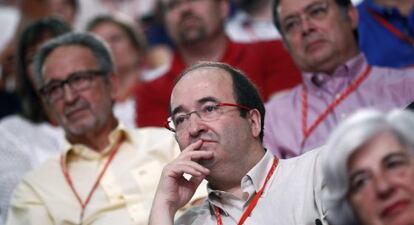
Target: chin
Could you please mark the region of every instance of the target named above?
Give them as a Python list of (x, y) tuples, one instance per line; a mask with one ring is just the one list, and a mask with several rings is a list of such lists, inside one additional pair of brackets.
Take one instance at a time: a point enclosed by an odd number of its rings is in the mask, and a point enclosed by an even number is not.
[(390, 225), (414, 225), (414, 212), (408, 212), (403, 215), (401, 215), (393, 221), (391, 221)]
[(208, 169), (211, 169), (213, 167), (214, 163), (214, 159), (207, 159), (205, 160), (199, 160), (198, 163), (204, 167)]
[(91, 132), (95, 130), (95, 123), (91, 123), (87, 124), (83, 123), (85, 124), (78, 124), (80, 125), (72, 124), (68, 126), (68, 130), (71, 134), (76, 136), (83, 135), (84, 135)]

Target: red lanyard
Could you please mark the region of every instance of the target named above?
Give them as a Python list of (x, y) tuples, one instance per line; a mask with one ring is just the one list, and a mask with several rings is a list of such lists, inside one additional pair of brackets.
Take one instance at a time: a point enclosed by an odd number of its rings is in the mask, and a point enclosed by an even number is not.
[(308, 109), (308, 92), (307, 88), (305, 84), (303, 84), (302, 105), (302, 129), (303, 139), (301, 145), (302, 149), (306, 140), (310, 135), (316, 128), (334, 109), (338, 105), (362, 83), (368, 76), (371, 69), (371, 65), (368, 65), (359, 77), (346, 88), (332, 103), (328, 105), (328, 106), (317, 118), (308, 129), (307, 125)]
[(61, 168), (66, 181), (77, 199), (80, 204), (82, 209), (80, 217), (80, 221), (82, 222), (84, 212), (86, 208), (98, 186), (102, 178), (114, 157), (118, 151), (124, 139), (124, 135), (122, 133), (121, 135), (109, 156), (108, 159), (103, 168), (99, 174), (92, 188), (89, 193), (85, 202), (82, 201), (79, 194), (76, 190), (65, 163), (65, 159), (63, 155), (61, 157)]
[[(272, 176), (278, 164), (278, 158), (274, 157), (273, 163), (271, 168), (269, 170), (264, 183), (260, 190), (258, 192), (254, 197), (248, 206), (246, 210), (243, 214), (238, 223), (238, 225), (242, 225), (253, 210), (258, 202), (259, 199), (263, 193), (264, 190), (268, 182)], [(215, 210), (215, 214), (217, 221), (217, 225), (223, 225), (221, 216), (220, 211), (218, 207), (213, 206)]]
[(414, 47), (414, 39), (407, 35), (403, 33), (390, 23), (377, 12), (376, 12), (367, 6), (367, 10), (374, 19), (385, 28), (397, 37), (404, 41), (410, 45)]

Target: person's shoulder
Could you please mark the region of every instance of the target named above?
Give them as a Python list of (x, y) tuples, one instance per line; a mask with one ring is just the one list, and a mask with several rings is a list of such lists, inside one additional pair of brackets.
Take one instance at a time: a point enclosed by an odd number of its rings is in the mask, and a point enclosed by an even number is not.
[(153, 69), (146, 69), (143, 74), (143, 86), (149, 86), (160, 83), (166, 82), (170, 82), (176, 78), (181, 72), (185, 67), (185, 63), (184, 65), (183, 60), (180, 55), (177, 51), (176, 51), (172, 53), (172, 56), (169, 62), (168, 62), (163, 65)]
[(37, 184), (41, 185), (50, 183), (57, 175), (61, 175), (60, 159), (61, 155), (53, 155), (48, 159), (44, 162), (37, 166), (36, 166), (30, 171), (24, 175), (23, 179), (24, 181), (33, 185)]
[(273, 111), (282, 112), (286, 110), (280, 110), (282, 109), (287, 109), (289, 112), (290, 110), (289, 106), (293, 104), (294, 101), (298, 98), (302, 88), (301, 84), (300, 84), (285, 92), (279, 95), (273, 96), (265, 103), (266, 111), (266, 112), (270, 111), (269, 112)]
[(359, 13), (363, 12), (367, 12), (367, 1), (364, 1), (360, 2), (360, 3), (356, 5), (357, 10), (358, 8)]
[(387, 79), (391, 79), (391, 81), (395, 81), (399, 79), (414, 79), (414, 66), (412, 67), (396, 68), (390, 67), (376, 66), (372, 66), (372, 70), (371, 75), (369, 80), (372, 81), (378, 81), (376, 80), (386, 81)]
[(31, 126), (33, 125), (30, 121), (19, 115), (15, 114), (14, 115), (10, 115), (5, 117), (0, 120), (0, 128), (7, 128), (19, 126)]
[(145, 151), (157, 151), (157, 152), (161, 151), (168, 152), (166, 148), (167, 148), (173, 151), (177, 151), (178, 145), (176, 141), (173, 133), (165, 128), (159, 127), (142, 127), (144, 128), (125, 129), (131, 140), (134, 146)]
[[(6, 139), (25, 140), (37, 133), (39, 130), (35, 124), (23, 117), (19, 115), (10, 115), (0, 120), (0, 135), (2, 139)], [(23, 142), (19, 144), (29, 144)]]
[(174, 138), (174, 134), (170, 131), (165, 128), (161, 127), (144, 127), (140, 128), (125, 128), (126, 132), (135, 136), (139, 136), (139, 138), (146, 137), (152, 139), (170, 138)]
[(305, 170), (310, 170), (310, 168), (314, 166), (311, 165), (317, 165), (321, 159), (320, 158), (324, 148), (322, 145), (321, 147), (319, 147), (304, 153), (304, 154), (292, 158), (286, 159), (281, 159), (281, 163), (292, 169)]

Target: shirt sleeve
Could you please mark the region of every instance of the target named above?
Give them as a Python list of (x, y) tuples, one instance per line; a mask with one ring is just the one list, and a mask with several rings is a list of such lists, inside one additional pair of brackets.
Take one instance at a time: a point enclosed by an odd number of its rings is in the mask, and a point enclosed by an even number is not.
[(265, 67), (265, 73), (267, 74), (265, 84), (265, 91), (269, 97), (269, 99), (276, 94), (282, 91), (290, 89), (302, 81), (300, 72), (294, 63), (290, 55), (287, 51), (283, 45), (281, 41), (270, 41), (264, 43), (262, 50), (263, 51), (264, 59), (267, 62), (263, 65), (269, 65)]
[(12, 197), (10, 207), (8, 212), (6, 225), (19, 225), (23, 224), (28, 225), (53, 225), (53, 222), (47, 211), (47, 210), (44, 204), (41, 200), (36, 194), (29, 183), (25, 179), (15, 190)]

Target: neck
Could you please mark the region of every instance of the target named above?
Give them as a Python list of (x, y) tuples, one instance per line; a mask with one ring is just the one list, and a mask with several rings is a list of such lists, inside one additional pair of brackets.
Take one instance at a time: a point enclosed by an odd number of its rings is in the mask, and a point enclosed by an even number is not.
[(112, 131), (117, 127), (118, 123), (116, 119), (112, 116), (112, 117), (109, 121), (109, 122), (99, 129), (95, 131), (88, 132), (88, 133), (77, 136), (73, 135), (73, 136), (68, 135), (67, 137), (68, 141), (72, 144), (82, 144), (88, 147), (97, 152), (102, 152), (109, 144), (109, 136)]
[(272, 21), (272, 16), (271, 6), (272, 2), (270, 1), (261, 1), (261, 3), (257, 3), (261, 5), (259, 5), (252, 10), (247, 12), (254, 20), (267, 20)]
[(223, 56), (227, 46), (227, 36), (223, 33), (215, 37), (191, 43), (186, 43), (178, 46), (179, 52), (184, 61), (185, 65), (191, 65), (199, 61), (219, 61)]
[(243, 198), (243, 193), (241, 189), (241, 181), (244, 176), (262, 159), (266, 151), (260, 146), (254, 151), (250, 151), (253, 153), (247, 155), (244, 157), (246, 160), (239, 161), (234, 162), (234, 166), (230, 166), (225, 173), (222, 169), (218, 169), (217, 174), (215, 175), (211, 173), (207, 179), (209, 182), (209, 184), (213, 189), (228, 192), (241, 199)]
[(409, 15), (412, 10), (414, 6), (414, 0), (374, 0), (375, 3), (380, 6), (385, 7), (393, 7), (397, 8), (402, 15), (407, 16)]
[(308, 65), (308, 67), (303, 69), (304, 72), (311, 72), (311, 73), (315, 72), (319, 72), (324, 73), (328, 75), (333, 75), (338, 67), (344, 64), (348, 61), (355, 57), (359, 54), (359, 51), (355, 43), (355, 49), (351, 50), (346, 54), (337, 54), (336, 57), (333, 57), (328, 60), (323, 61), (323, 62), (311, 65)]

